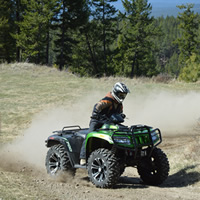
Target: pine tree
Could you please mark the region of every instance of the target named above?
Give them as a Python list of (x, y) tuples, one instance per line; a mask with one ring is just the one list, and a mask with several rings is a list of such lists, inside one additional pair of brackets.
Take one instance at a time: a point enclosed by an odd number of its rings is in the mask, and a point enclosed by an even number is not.
[(104, 75), (108, 75), (108, 61), (109, 57), (112, 57), (112, 51), (111, 46), (116, 39), (118, 33), (116, 25), (117, 21), (117, 17), (116, 15), (117, 11), (115, 7), (111, 3), (118, 1), (116, 0), (92, 0), (91, 3), (93, 12), (92, 13), (92, 17), (97, 26), (97, 30), (100, 30), (100, 34), (98, 34), (99, 38), (95, 38), (103, 43), (102, 44), (99, 48), (103, 50), (102, 55), (104, 57), (102, 57), (104, 69), (102, 71), (106, 74)]
[(75, 47), (74, 45), (73, 52), (73, 57), (72, 55), (73, 61), (73, 68), (70, 70), (81, 75), (82, 76), (101, 76), (103, 72), (102, 67), (103, 63), (102, 56), (102, 48), (101, 50), (102, 43), (99, 39), (101, 30), (100, 30), (98, 25), (93, 21), (91, 21), (78, 32), (77, 33), (76, 37), (77, 39), (77, 43)]
[(3, 16), (1, 16), (0, 19), (0, 53), (1, 51), (0, 55), (0, 59), (1, 61), (5, 61), (6, 58), (5, 57), (4, 47), (5, 45), (4, 41), (5, 33), (8, 29), (8, 19), (7, 19)]
[(14, 25), (15, 18), (14, 14), (13, 1), (11, 0), (3, 1), (5, 0), (0, 0), (0, 61), (5, 62), (5, 61), (9, 63), (10, 62), (14, 60), (15, 60), (15, 50), (16, 48), (15, 41), (12, 36), (13, 33), (14, 35), (15, 29), (15, 23)]
[(49, 36), (49, 28), (54, 12), (53, 12), (57, 5), (56, 0), (36, 0), (38, 1), (30, 0), (22, 0), (22, 2), (25, 7), (25, 9), (22, 16), (22, 20), (18, 22), (18, 25), (20, 30), (15, 36), (15, 37), (17, 41), (17, 46), (20, 47), (21, 51), (22, 60), (27, 60), (31, 62), (38, 63), (42, 63), (48, 64)]
[(71, 0), (60, 0), (60, 4), (61, 6), (57, 16), (54, 18), (55, 22), (54, 29), (60, 30), (56, 37), (59, 38), (55, 41), (56, 47), (55, 51), (57, 55), (57, 59), (56, 63), (59, 65), (59, 69), (61, 70), (65, 67), (64, 66), (68, 67), (71, 65), (72, 61), (72, 50), (73, 46), (77, 43), (73, 36), (75, 30), (80, 27), (84, 24), (88, 17), (86, 2), (85, 0), (75, 0), (77, 1)]
[(193, 10), (191, 9), (195, 6), (192, 4), (188, 4), (186, 5), (176, 6), (182, 10), (184, 10), (181, 14), (180, 12), (178, 18), (180, 22), (180, 23), (179, 27), (181, 31), (181, 37), (177, 39), (177, 43), (179, 48), (180, 53), (179, 58), (179, 63), (184, 66), (184, 64), (192, 55), (193, 54), (197, 54), (199, 53), (199, 49), (198, 49), (200, 42), (200, 41), (197, 40), (198, 36), (199, 22), (200, 22), (198, 13), (195, 14)]
[[(20, 2), (22, 1), (23, 3), (23, 0), (13, 0), (14, 11), (15, 15), (14, 13), (15, 19), (15, 32), (16, 33), (12, 34), (12, 36), (15, 40), (17, 34), (18, 36), (20, 33), (20, 29), (19, 24), (23, 19), (23, 14), (25, 9), (25, 5)], [(19, 62), (21, 61), (20, 51), (20, 47), (16, 45), (16, 61)], [(16, 39), (15, 42), (16, 44)]]
[[(124, 74), (131, 77), (144, 75), (151, 76), (156, 73), (155, 65), (155, 59), (154, 48), (155, 50), (154, 40), (155, 36), (157, 36), (159, 32), (155, 27), (154, 18), (150, 16), (152, 8), (151, 4), (149, 4), (147, 0), (123, 0), (123, 5), (126, 11), (126, 15), (123, 18), (123, 32), (118, 42), (118, 53), (117, 57), (121, 59), (123, 63)], [(121, 66), (115, 66), (119, 69)]]
[(178, 66), (178, 45), (174, 43), (180, 33), (179, 29), (178, 28), (178, 19), (173, 16), (167, 16), (166, 18), (162, 17), (157, 18), (156, 21), (156, 26), (161, 28), (162, 33), (160, 36), (155, 39), (156, 43), (157, 48), (158, 46), (158, 51), (156, 55), (157, 59), (157, 63), (158, 69), (160, 73), (168, 73), (173, 76), (177, 76)]

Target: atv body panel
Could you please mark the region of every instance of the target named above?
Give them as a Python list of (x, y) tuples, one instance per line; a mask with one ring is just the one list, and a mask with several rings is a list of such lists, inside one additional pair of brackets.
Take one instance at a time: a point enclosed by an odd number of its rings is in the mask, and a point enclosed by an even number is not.
[(107, 141), (108, 143), (113, 145), (117, 148), (126, 149), (128, 149), (132, 151), (137, 151), (139, 147), (140, 148), (148, 147), (152, 148), (160, 144), (162, 141), (161, 133), (159, 129), (153, 129), (152, 127), (140, 125), (131, 126), (130, 128), (120, 125), (114, 125), (104, 124), (100, 129), (94, 132), (89, 133), (86, 140), (86, 147), (87, 149), (89, 139), (94, 137)]

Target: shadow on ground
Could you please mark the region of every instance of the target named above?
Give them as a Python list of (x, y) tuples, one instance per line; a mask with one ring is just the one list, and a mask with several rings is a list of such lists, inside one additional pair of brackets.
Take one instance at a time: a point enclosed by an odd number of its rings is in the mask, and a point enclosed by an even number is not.
[[(190, 185), (192, 185), (198, 182), (200, 182), (200, 173), (194, 170), (199, 165), (190, 165), (192, 166), (188, 166), (174, 174), (170, 175), (164, 183), (156, 187), (165, 188), (171, 188), (176, 187), (174, 188), (186, 187)], [(144, 184), (140, 178), (135, 177), (121, 176), (118, 181), (117, 185), (115, 185), (113, 189), (131, 188), (136, 189), (140, 188), (142, 189), (147, 188), (150, 186), (145, 184)], [(90, 182), (88, 177), (82, 177), (81, 180), (86, 182), (88, 183)]]
[[(164, 183), (158, 187), (164, 188), (175, 187), (184, 187), (195, 184), (195, 183), (200, 182), (200, 173), (193, 170), (199, 165), (190, 165), (192, 166), (188, 166), (174, 174), (170, 175)], [(124, 176), (120, 177), (119, 182), (115, 187), (116, 189), (119, 188), (148, 188), (149, 186), (144, 184), (140, 178), (134, 178), (125, 176), (123, 177)], [(189, 171), (192, 170), (191, 172)]]
[(136, 178), (124, 176), (123, 176), (121, 177), (120, 178), (118, 184), (114, 187), (115, 189), (126, 188), (148, 188), (149, 186), (142, 183), (141, 179), (140, 178)]
[[(200, 173), (194, 170), (198, 165), (192, 165), (188, 166), (183, 169), (182, 169), (176, 173), (169, 176), (167, 180), (163, 183), (161, 187), (184, 187), (195, 184), (196, 183), (200, 181)], [(189, 172), (187, 171), (192, 170), (194, 171)]]

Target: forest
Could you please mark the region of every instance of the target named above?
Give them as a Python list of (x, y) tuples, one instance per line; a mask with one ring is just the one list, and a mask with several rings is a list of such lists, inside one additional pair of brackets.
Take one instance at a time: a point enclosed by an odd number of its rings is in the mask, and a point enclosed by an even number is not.
[(200, 15), (193, 10), (194, 4), (177, 5), (180, 11), (177, 17), (171, 16), (154, 18), (151, 14), (152, 12), (152, 5), (146, 0), (121, 0), (125, 11), (123, 14), (112, 5), (118, 0), (5, 0), (0, 0), (0, 63), (27, 62), (58, 68), (60, 70), (66, 70), (81, 76), (96, 77), (108, 76), (139, 77), (143, 76), (148, 77), (152, 77), (161, 74), (189, 82), (194, 82), (200, 80)]

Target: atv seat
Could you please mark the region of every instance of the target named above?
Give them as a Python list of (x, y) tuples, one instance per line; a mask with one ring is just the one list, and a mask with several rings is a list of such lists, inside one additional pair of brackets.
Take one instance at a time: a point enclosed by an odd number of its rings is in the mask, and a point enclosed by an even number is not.
[(75, 135), (83, 138), (84, 139), (85, 139), (87, 134), (89, 133), (89, 129), (83, 129), (75, 133)]

